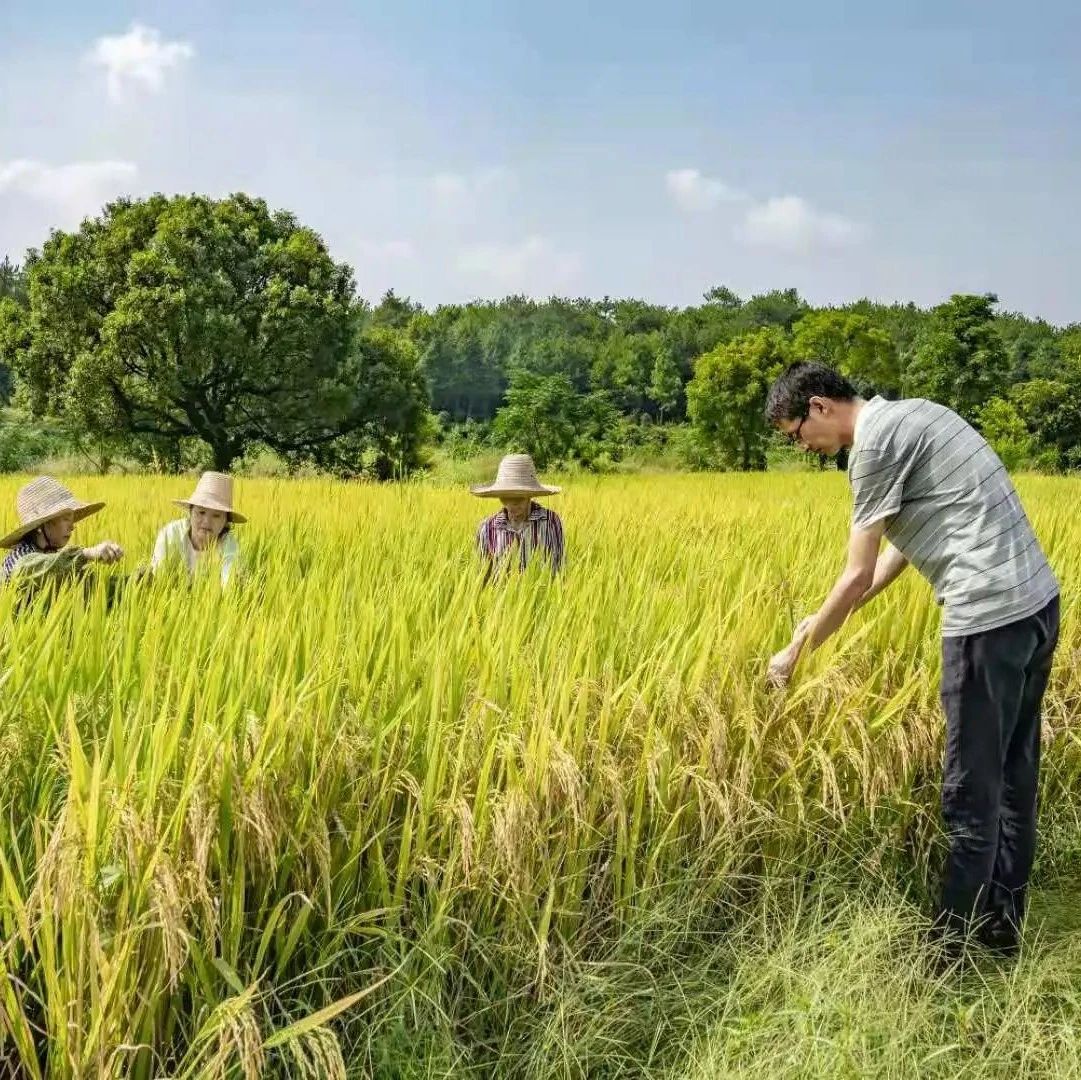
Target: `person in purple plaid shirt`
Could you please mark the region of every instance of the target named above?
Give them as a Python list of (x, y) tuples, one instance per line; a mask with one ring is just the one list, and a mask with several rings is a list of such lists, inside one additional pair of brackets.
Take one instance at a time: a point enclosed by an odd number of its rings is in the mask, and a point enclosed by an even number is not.
[(558, 514), (538, 504), (534, 499), (558, 493), (561, 488), (542, 484), (538, 478), (530, 455), (514, 454), (503, 457), (494, 483), (470, 488), (476, 497), (501, 499), (503, 508), (483, 521), (478, 528), (476, 538), (477, 551), (486, 564), (486, 577), (513, 567), (524, 571), (535, 552), (546, 561), (553, 574), (558, 574), (565, 565), (565, 546), (563, 526)]
[(69, 490), (52, 477), (39, 476), (22, 487), (17, 493), (16, 508), (20, 521), (19, 527), (0, 539), (0, 548), (8, 551), (0, 566), (0, 580), (18, 585), (25, 591), (41, 585), (78, 577), (89, 563), (110, 564), (122, 558), (123, 550), (115, 542), (107, 540), (91, 547), (69, 545), (76, 523), (97, 513), (105, 506), (102, 502), (86, 503), (77, 500)]

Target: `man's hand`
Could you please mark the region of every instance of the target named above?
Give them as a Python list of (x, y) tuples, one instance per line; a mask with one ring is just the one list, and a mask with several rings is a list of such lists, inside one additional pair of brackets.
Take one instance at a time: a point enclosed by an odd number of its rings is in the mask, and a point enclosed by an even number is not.
[(788, 647), (775, 655), (769, 663), (767, 677), (772, 685), (782, 687), (788, 683), (804, 646), (814, 650), (842, 624), (859, 601), (872, 587), (881, 539), (885, 528), (885, 520), (873, 524), (866, 529), (853, 527), (850, 533), (848, 557), (845, 569), (837, 581), (826, 600), (816, 613), (800, 622)]
[(774, 688), (784, 688), (790, 680), (800, 655), (802, 640), (794, 639), (787, 647), (776, 654), (770, 660), (767, 671), (767, 679)]
[(778, 653), (771, 659), (767, 671), (767, 677), (770, 684), (779, 688), (788, 684), (814, 620), (814, 615), (804, 618), (796, 627), (789, 645)]
[(107, 540), (91, 547), (83, 549), (83, 555), (88, 561), (109, 564), (119, 561), (124, 555), (123, 549), (115, 542)]

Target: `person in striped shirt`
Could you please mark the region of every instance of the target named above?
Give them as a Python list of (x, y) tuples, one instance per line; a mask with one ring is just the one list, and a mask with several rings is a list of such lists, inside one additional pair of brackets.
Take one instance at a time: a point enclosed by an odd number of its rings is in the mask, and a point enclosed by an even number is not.
[(525, 454), (511, 454), (501, 459), (495, 483), (471, 487), (472, 494), (482, 498), (499, 498), (503, 508), (480, 523), (476, 536), (477, 551), (486, 564), (486, 580), (513, 567), (524, 571), (536, 552), (555, 575), (564, 568), (565, 550), (563, 526), (558, 514), (538, 504), (535, 499), (558, 493), (561, 488), (543, 484), (539, 481), (532, 458)]
[(0, 540), (0, 547), (9, 551), (0, 565), (0, 575), (5, 583), (12, 582), (25, 591), (46, 584), (79, 577), (89, 563), (112, 564), (124, 556), (119, 544), (108, 540), (87, 548), (69, 545), (76, 523), (102, 510), (103, 502), (83, 503), (53, 477), (39, 476), (22, 487), (15, 498), (20, 525)]
[(934, 932), (949, 956), (957, 955), (974, 929), (984, 944), (1007, 955), (1019, 949), (1027, 886), (1035, 852), (1042, 703), (1059, 634), (1059, 587), (1003, 464), (980, 434), (952, 410), (928, 400), (862, 400), (844, 377), (820, 363), (791, 365), (770, 389), (766, 419), (804, 449), (832, 455), (848, 447), (853, 509), (846, 567), (819, 611), (798, 626), (790, 644), (770, 661), (769, 678), (776, 684), (787, 684), (802, 651), (814, 649), (839, 628), (851, 612), (882, 591), (911, 564), (931, 583), (942, 610), (942, 702), (947, 723), (941, 808), (949, 842)]

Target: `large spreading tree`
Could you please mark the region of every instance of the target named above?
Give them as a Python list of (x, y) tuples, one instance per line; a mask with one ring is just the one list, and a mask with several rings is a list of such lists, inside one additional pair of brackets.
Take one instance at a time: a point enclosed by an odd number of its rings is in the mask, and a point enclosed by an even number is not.
[[(410, 356), (383, 356), (386, 339), (370, 334), (357, 346), (362, 312), (355, 299), (351, 268), (333, 260), (321, 238), (286, 212), (271, 212), (263, 201), (240, 194), (219, 200), (195, 196), (116, 201), (74, 233), (55, 231), (39, 252), (30, 252), (26, 268), (29, 303), (21, 333), (9, 326), (0, 344), (20, 377), (32, 411), (60, 415), (87, 433), (128, 437), (165, 447), (196, 438), (207, 445), (214, 467), (226, 470), (255, 443), (294, 459), (333, 459), (335, 446), (363, 452), (363, 433), (378, 431), (383, 451), (389, 441), (383, 397), (392, 401), (391, 415), (416, 425), (425, 409), (402, 405), (402, 394), (411, 399), (424, 389), (409, 367)], [(367, 386), (370, 367), (377, 378)]]

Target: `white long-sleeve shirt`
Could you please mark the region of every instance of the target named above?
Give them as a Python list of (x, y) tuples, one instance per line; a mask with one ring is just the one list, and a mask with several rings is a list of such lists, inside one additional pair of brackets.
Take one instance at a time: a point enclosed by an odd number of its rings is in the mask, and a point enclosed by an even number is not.
[(200, 552), (195, 549), (190, 540), (189, 519), (183, 518), (172, 522), (162, 528), (157, 537), (151, 563), (152, 568), (155, 572), (164, 564), (174, 559), (181, 559), (190, 577), (194, 575), (200, 556), (220, 557), (222, 585), (226, 583), (237, 566), (239, 555), (239, 546), (231, 529), (214, 547)]

